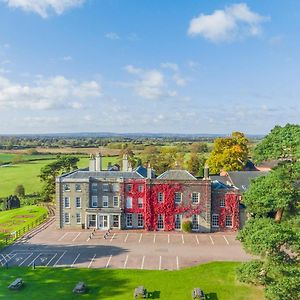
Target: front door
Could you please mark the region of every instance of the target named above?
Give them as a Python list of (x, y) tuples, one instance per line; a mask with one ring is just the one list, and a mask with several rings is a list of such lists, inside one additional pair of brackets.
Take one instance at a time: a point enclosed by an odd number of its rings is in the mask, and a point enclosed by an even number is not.
[(99, 229), (103, 229), (104, 230), (108, 229), (109, 225), (108, 227), (108, 215), (99, 215)]

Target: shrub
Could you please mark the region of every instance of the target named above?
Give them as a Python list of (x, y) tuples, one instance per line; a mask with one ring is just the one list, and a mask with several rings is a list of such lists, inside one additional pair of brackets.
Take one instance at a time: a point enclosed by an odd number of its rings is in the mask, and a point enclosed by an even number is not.
[(239, 280), (240, 281), (246, 283), (258, 285), (262, 284), (263, 286), (266, 282), (266, 277), (263, 266), (263, 262), (259, 260), (255, 260), (248, 262), (244, 263), (239, 267), (237, 269), (237, 276)]
[(183, 222), (182, 226), (182, 230), (185, 232), (192, 232), (192, 222), (188, 220), (187, 220)]

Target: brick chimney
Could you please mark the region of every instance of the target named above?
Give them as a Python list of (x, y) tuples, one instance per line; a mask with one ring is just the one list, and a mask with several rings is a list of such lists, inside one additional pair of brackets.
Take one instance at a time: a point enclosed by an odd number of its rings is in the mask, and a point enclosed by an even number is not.
[(123, 155), (122, 164), (122, 171), (123, 171), (127, 172), (129, 168), (128, 160), (128, 156), (125, 154)]
[(102, 171), (102, 158), (101, 153), (97, 153), (96, 156), (96, 160), (95, 158), (96, 164), (95, 162), (96, 166), (95, 164), (96, 171)]
[(90, 155), (89, 164), (89, 171), (96, 171), (96, 162), (95, 158), (93, 154)]

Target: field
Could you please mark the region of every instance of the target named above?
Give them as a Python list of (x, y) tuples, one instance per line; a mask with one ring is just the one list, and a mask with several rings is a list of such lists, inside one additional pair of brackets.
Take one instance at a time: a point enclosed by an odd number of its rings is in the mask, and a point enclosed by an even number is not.
[[(0, 281), (0, 299), (19, 299), (23, 298), (40, 299), (75, 299), (79, 298), (90, 299), (97, 299), (122, 300), (133, 299), (133, 289), (139, 285), (144, 285), (152, 295), (148, 298), (167, 300), (173, 299), (180, 300), (191, 300), (191, 290), (196, 287), (202, 288), (208, 297), (205, 299), (216, 300), (251, 300), (253, 299), (258, 300), (263, 299), (262, 290), (258, 288), (239, 283), (235, 280), (235, 269), (240, 263), (228, 262), (216, 262), (176, 271), (162, 271), (94, 269), (56, 268), (51, 268), (39, 267), (33, 271), (31, 268), (14, 267), (1, 270)], [(88, 294), (75, 296), (72, 292), (72, 290), (78, 281), (84, 281), (88, 287)], [(23, 289), (19, 291), (9, 291), (7, 287), (16, 277), (22, 277), (25, 283)]]
[(2, 240), (5, 232), (10, 233), (16, 231), (33, 222), (43, 215), (43, 214), (47, 213), (47, 209), (45, 207), (39, 206), (24, 206), (24, 207), (7, 211), (1, 212), (0, 213), (0, 247), (1, 249)]
[[(47, 158), (52, 158), (52, 160), (39, 160), (42, 155), (28, 155), (31, 160), (35, 158), (38, 159), (34, 161), (29, 161), (27, 155), (23, 155), (24, 160), (28, 161), (13, 165), (9, 165), (0, 167), (0, 197), (6, 197), (14, 193), (16, 186), (20, 184), (24, 185), (26, 194), (30, 194), (38, 192), (41, 190), (42, 184), (38, 176), (41, 168), (55, 159), (56, 155), (47, 155)], [(88, 166), (88, 156), (81, 156), (78, 166), (80, 168)], [(117, 161), (117, 157), (103, 157), (103, 167), (107, 167), (109, 161), (113, 163)], [(4, 158), (8, 159), (9, 155), (16, 155), (14, 154), (8, 154), (0, 153), (0, 162)]]

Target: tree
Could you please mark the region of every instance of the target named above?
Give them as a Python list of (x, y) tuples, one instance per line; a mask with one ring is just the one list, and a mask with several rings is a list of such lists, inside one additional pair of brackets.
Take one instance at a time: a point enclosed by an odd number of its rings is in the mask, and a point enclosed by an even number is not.
[(208, 152), (208, 147), (207, 143), (199, 142), (195, 142), (190, 145), (190, 152), (200, 153), (202, 152), (206, 152), (204, 153)]
[(242, 170), (246, 163), (248, 159), (248, 140), (243, 133), (237, 132), (233, 132), (231, 137), (221, 138), (217, 138), (214, 142), (213, 149), (206, 163), (208, 164), (212, 173), (218, 173), (222, 170), (227, 171)]
[(153, 167), (159, 175), (160, 174), (164, 172), (169, 169), (175, 169), (184, 168), (184, 155), (180, 150), (178, 147), (161, 147), (159, 154), (156, 158), (155, 163), (154, 161)]
[(67, 173), (78, 168), (77, 165), (79, 159), (78, 157), (70, 156), (58, 156), (56, 161), (50, 163), (42, 168), (39, 175), (40, 179), (44, 184), (43, 185), (42, 194), (46, 201), (48, 201), (52, 200), (52, 199), (55, 194), (55, 181), (56, 177), (64, 173)]
[(257, 146), (254, 150), (253, 156), (256, 162), (260, 162), (265, 160), (278, 159), (288, 159), (292, 160), (300, 158), (300, 125), (288, 124), (283, 127), (279, 126), (275, 126), (271, 131)]
[(200, 174), (205, 164), (205, 157), (194, 152), (193, 151), (190, 155), (189, 159), (187, 161), (187, 170), (192, 174), (195, 176), (201, 176), (204, 174)]
[(15, 194), (20, 197), (24, 197), (25, 195), (25, 189), (23, 185), (17, 185), (15, 189)]

